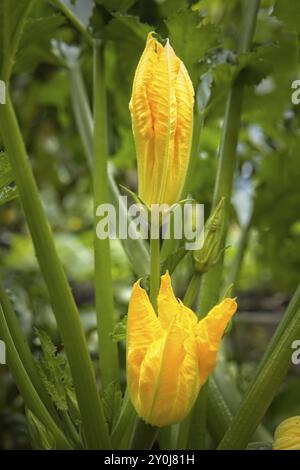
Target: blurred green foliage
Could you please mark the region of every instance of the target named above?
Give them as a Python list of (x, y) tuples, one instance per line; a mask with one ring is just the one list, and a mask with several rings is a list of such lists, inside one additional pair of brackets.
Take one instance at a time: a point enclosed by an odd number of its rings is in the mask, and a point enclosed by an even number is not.
[[(235, 257), (241, 229), (250, 218), (251, 227), (241, 272), (236, 284), (242, 299), (250, 291), (254, 299), (279, 292), (289, 295), (299, 282), (300, 262), (300, 158), (300, 108), (291, 103), (291, 84), (299, 75), (300, 1), (290, 0), (286, 9), (286, 0), (262, 0), (259, 12), (254, 48), (250, 54), (238, 55), (235, 49), (235, 40), (241, 15), (241, 2), (237, 0), (146, 0), (64, 0), (63, 2), (93, 34), (106, 42), (106, 76), (108, 95), (109, 145), (111, 162), (115, 169), (117, 182), (136, 190), (135, 154), (128, 108), (134, 71), (149, 31), (155, 30), (163, 41), (168, 36), (178, 56), (183, 59), (193, 80), (198, 105), (203, 113), (204, 120), (199, 154), (191, 157), (195, 159), (195, 170), (189, 180), (189, 190), (194, 198), (205, 205), (208, 216), (212, 198), (226, 97), (231, 83), (238, 78), (246, 83), (236, 172), (235, 195), (242, 203), (233, 198), (230, 236), (231, 248), (226, 251), (226, 266), (230, 266)], [(21, 127), (49, 221), (54, 231), (57, 245), (82, 314), (82, 320), (89, 335), (90, 351), (96, 357), (95, 318), (93, 299), (93, 230), (91, 177), (72, 111), (69, 70), (55, 52), (55, 45), (69, 44), (76, 47), (89, 98), (92, 103), (92, 54), (88, 45), (67, 19), (58, 10), (56, 2), (37, 0), (27, 22), (13, 68), (12, 91)], [(44, 284), (41, 278), (16, 194), (5, 155), (0, 153), (0, 241), (1, 276), (34, 352), (41, 350), (32, 327), (44, 328), (58, 345), (59, 341)], [(22, 448), (29, 445), (21, 402), (6, 368), (0, 367), (0, 448)], [(112, 246), (114, 289), (118, 316), (124, 317), (134, 276), (120, 243), (115, 241)], [(287, 415), (299, 412), (299, 378), (290, 378), (271, 407), (268, 419), (271, 428)], [(181, 263), (175, 277), (178, 295), (183, 295), (190, 275), (190, 259)], [(26, 5), (26, 1), (11, 0), (11, 17), (18, 22), (18, 15)], [(4, 51), (2, 39), (0, 45), (1, 64), (9, 55), (9, 48)], [(7, 30), (0, 5), (0, 34)]]

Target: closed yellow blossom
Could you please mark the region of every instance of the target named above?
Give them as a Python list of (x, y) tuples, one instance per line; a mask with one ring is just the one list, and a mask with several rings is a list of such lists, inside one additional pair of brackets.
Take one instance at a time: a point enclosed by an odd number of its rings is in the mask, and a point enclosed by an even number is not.
[(273, 449), (276, 450), (300, 450), (300, 416), (296, 416), (282, 421), (275, 431)]
[(148, 423), (154, 426), (164, 426), (180, 422), (185, 418), (193, 406), (200, 390), (215, 366), (219, 347), (223, 333), (237, 306), (235, 300), (227, 298), (213, 308), (204, 319), (199, 321), (194, 313), (175, 297), (172, 289), (170, 276), (167, 272), (161, 279), (161, 283), (158, 299), (158, 317), (156, 314), (145, 290), (140, 286), (140, 282), (135, 283), (133, 289), (129, 306), (127, 340), (127, 378), (131, 398), (138, 415)]
[(185, 180), (188, 167), (192, 139), (194, 94), (193, 86), (187, 71), (182, 61), (177, 57), (168, 40), (164, 47), (149, 33), (145, 49), (138, 64), (134, 78), (130, 108), (132, 123), (137, 155), (138, 171), (139, 196), (146, 205), (165, 203), (171, 205), (179, 200)]

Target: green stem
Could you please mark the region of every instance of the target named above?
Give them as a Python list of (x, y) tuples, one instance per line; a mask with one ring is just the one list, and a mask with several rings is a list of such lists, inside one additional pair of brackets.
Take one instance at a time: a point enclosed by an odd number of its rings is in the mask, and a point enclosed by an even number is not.
[(65, 423), (69, 436), (76, 447), (77, 449), (81, 449), (82, 447), (81, 439), (67, 411), (65, 411), (61, 414), (63, 414), (64, 423)]
[(234, 289), (238, 278), (242, 265), (248, 242), (251, 225), (251, 220), (243, 227), (242, 227), (236, 253), (227, 278), (226, 283), (227, 286), (233, 285)]
[(279, 337), (277, 342), (272, 351), (272, 353), (264, 363), (263, 367), (260, 367), (251, 384), (229, 428), (217, 449), (223, 450), (230, 449), (241, 449), (245, 448), (251, 437), (267, 410), (284, 378), (292, 364), (291, 359), (292, 351), (291, 346), (294, 340), (298, 339), (300, 334), (300, 309), (298, 304), (300, 297), (300, 289), (297, 290), (297, 300), (291, 313), (291, 320)]
[(165, 427), (164, 427), (159, 430), (158, 441), (160, 450), (175, 450), (180, 447), (177, 446), (178, 440), (179, 425), (173, 425)]
[(146, 423), (138, 417), (136, 419), (135, 426), (132, 439), (129, 448), (132, 450), (150, 450), (152, 447), (158, 434), (158, 428), (150, 425)]
[[(220, 147), (219, 158), (213, 202), (213, 208), (216, 207), (222, 197), (224, 196), (229, 210), (232, 189), (233, 178), (236, 165), (236, 151), (241, 117), (243, 93), (244, 86), (237, 79), (230, 89), (227, 101), (222, 134)], [(219, 299), (223, 262), (223, 258), (218, 265), (203, 276), (201, 289), (200, 314), (206, 314)], [(255, 29), (256, 21), (260, 0), (248, 0), (245, 4), (244, 14), (243, 15), (240, 35), (238, 43), (238, 53), (245, 53), (250, 50)], [(227, 230), (225, 230), (223, 246), (225, 246), (225, 241)]]
[(150, 300), (155, 310), (157, 311), (157, 298), (159, 290), (160, 284), (160, 240), (152, 238), (150, 240)]
[(299, 285), (289, 304), (285, 313), (272, 338), (266, 350), (263, 358), (260, 363), (256, 373), (260, 373), (268, 362), (271, 360), (274, 351), (280, 339), (290, 324), (294, 317), (295, 313), (300, 307), (300, 285)]
[(52, 306), (62, 338), (72, 373), (78, 402), (82, 418), (83, 426), (87, 442), (89, 448), (109, 448), (110, 444), (102, 407), (96, 384), (94, 371), (88, 351), (86, 342), (78, 311), (62, 266), (58, 257), (52, 234), (45, 215), (29, 162), (15, 113), (9, 96), (7, 96), (7, 104), (0, 107), (0, 121), (2, 136), (9, 156), (20, 198), (34, 245), (37, 258), (48, 289)]
[(201, 273), (195, 271), (191, 279), (184, 297), (183, 300), (184, 305), (185, 305), (190, 308), (192, 307), (195, 301), (199, 291), (200, 281), (201, 277)]
[(197, 165), (197, 160), (199, 155), (201, 135), (203, 126), (203, 115), (200, 111), (198, 106), (196, 103), (194, 117), (193, 135), (190, 160), (186, 178), (184, 187), (182, 193), (182, 199), (186, 198), (190, 190), (191, 181), (195, 173)]
[(206, 450), (206, 432), (207, 410), (208, 388), (208, 384), (206, 382), (202, 387), (193, 410), (191, 417), (187, 443), (187, 449)]
[[(115, 325), (115, 317), (111, 267), (110, 242), (109, 238), (101, 239), (97, 236), (95, 227), (95, 239), (94, 243), (95, 251), (95, 286), (97, 321), (98, 327), (100, 368), (102, 384), (105, 389), (110, 383), (119, 383), (119, 368), (117, 342), (112, 341), (112, 335)], [(104, 48), (102, 42), (96, 42), (94, 48), (94, 206), (95, 216), (98, 206), (109, 203), (107, 165), (108, 156), (107, 125), (106, 92), (104, 72)], [(97, 219), (95, 219), (95, 225), (97, 224)]]
[(232, 414), (227, 404), (222, 395), (216, 382), (213, 377), (210, 377), (208, 384), (208, 397), (207, 416), (208, 428), (210, 433), (217, 444), (220, 442), (231, 423), (232, 419)]
[[(223, 196), (227, 206), (227, 218), (225, 225), (223, 246), (225, 246), (228, 222), (228, 217), (233, 181), (234, 173), (236, 165), (236, 151), (241, 118), (243, 91), (243, 84), (237, 79), (230, 89), (227, 100), (222, 134), (220, 147), (219, 158), (212, 209), (216, 207)], [(223, 256), (221, 261), (207, 273), (203, 276), (201, 286), (200, 297), (199, 314), (200, 318), (206, 315), (209, 310), (218, 302), (220, 293), (223, 265)], [(260, 0), (249, 0), (244, 4), (245, 6), (238, 44), (238, 53), (244, 53), (250, 50), (255, 29), (256, 21)], [(200, 412), (199, 408), (201, 402), (202, 412), (206, 415), (206, 404), (207, 400), (201, 398), (201, 392), (194, 409), (194, 413)], [(202, 419), (203, 429), (198, 429), (199, 437), (202, 441), (198, 443), (203, 446), (203, 437), (205, 433), (206, 423)], [(192, 425), (189, 433), (194, 433)]]
[(128, 434), (128, 443), (134, 426), (130, 427), (132, 422), (133, 426), (136, 418), (136, 413), (132, 404), (129, 394), (128, 390), (125, 391), (124, 401), (123, 406), (121, 412), (114, 428), (111, 435), (112, 444), (114, 449), (120, 449), (121, 442), (125, 440)]
[(34, 360), (21, 328), (11, 304), (2, 286), (0, 284), (0, 303), (2, 306), (5, 319), (10, 335), (13, 339), (14, 345), (20, 358), (22, 358), (22, 364), (32, 384), (36, 390), (41, 400), (54, 420), (58, 423), (58, 416), (51, 400), (41, 380)]
[(94, 167), (93, 144), (93, 118), (87, 94), (80, 67), (78, 63), (69, 65), (69, 73), (71, 89), (71, 95), (72, 105), (76, 123), (90, 171), (93, 173)]
[(52, 0), (52, 2), (68, 19), (78, 31), (85, 39), (92, 48), (93, 44), (93, 40), (91, 36), (88, 32), (85, 26), (64, 3), (60, 0)]
[[(91, 172), (93, 173), (94, 164), (93, 161), (93, 120), (81, 72), (78, 64), (69, 67), (69, 71), (71, 86), (71, 94), (74, 113), (76, 122), (89, 166)], [(132, 266), (134, 271), (138, 277), (142, 277), (147, 276), (150, 259), (146, 243), (141, 239), (132, 240), (129, 236), (128, 238), (120, 240), (127, 256)], [(120, 193), (111, 171), (108, 167), (108, 181), (110, 193), (116, 211), (117, 225), (118, 230), (120, 220), (125, 220), (128, 228), (129, 223), (134, 224), (127, 214), (127, 209), (120, 199)]]
[(23, 365), (8, 328), (1, 304), (0, 305), (0, 329), (2, 337), (6, 345), (7, 355), (7, 362), (13, 376), (26, 405), (36, 416), (52, 434), (55, 440), (58, 449), (71, 449), (71, 446), (61, 431), (57, 426), (55, 422), (42, 402), (36, 390), (32, 384), (28, 375)]

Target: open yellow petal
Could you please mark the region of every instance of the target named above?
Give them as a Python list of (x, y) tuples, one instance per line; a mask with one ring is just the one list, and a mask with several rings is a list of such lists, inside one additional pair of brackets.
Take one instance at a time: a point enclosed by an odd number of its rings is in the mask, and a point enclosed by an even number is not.
[(160, 322), (163, 329), (167, 329), (170, 325), (171, 321), (175, 318), (174, 317), (180, 309), (180, 304), (175, 296), (172, 288), (171, 279), (168, 272), (161, 277), (161, 281), (160, 288), (158, 298), (158, 317)]
[(181, 301), (176, 298), (174, 294), (171, 281), (171, 278), (168, 272), (161, 276), (161, 281), (159, 293), (158, 298), (158, 317), (160, 322), (163, 329), (169, 328), (171, 322), (177, 314), (179, 322), (179, 318), (185, 327), (190, 327), (194, 326), (197, 322), (197, 318), (193, 311), (187, 307), (184, 306)]
[(280, 423), (275, 432), (274, 439), (273, 450), (300, 450), (300, 416), (294, 416), (287, 419)]
[[(154, 426), (164, 426), (179, 422), (185, 417), (195, 402), (199, 390), (198, 357), (197, 344), (196, 339), (192, 331), (182, 327), (182, 323), (181, 318), (176, 315), (170, 325), (169, 329), (166, 333), (164, 341), (161, 341), (150, 349), (147, 353), (141, 369), (140, 389), (141, 407), (141, 415), (146, 421)], [(149, 390), (151, 382), (153, 389), (153, 394), (145, 393), (145, 389)], [(148, 400), (151, 395), (151, 401)]]
[(206, 317), (197, 324), (195, 331), (198, 345), (199, 365), (199, 369), (201, 384), (205, 383), (209, 375), (210, 375), (216, 364), (217, 359), (217, 355), (224, 332), (228, 323), (237, 309), (237, 305), (234, 299), (226, 298), (219, 304), (213, 307)]
[(128, 310), (127, 341), (127, 378), (131, 396), (134, 403), (138, 400), (138, 392), (140, 372), (141, 365), (148, 349), (154, 342), (162, 336), (162, 330), (160, 324), (145, 290), (140, 285), (140, 281), (134, 284)]

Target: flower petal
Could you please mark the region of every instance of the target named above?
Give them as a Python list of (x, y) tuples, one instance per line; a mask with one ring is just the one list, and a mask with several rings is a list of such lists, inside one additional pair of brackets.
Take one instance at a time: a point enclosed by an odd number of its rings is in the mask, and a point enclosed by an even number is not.
[(140, 285), (140, 281), (134, 284), (128, 310), (127, 341), (127, 378), (131, 396), (134, 403), (137, 401), (141, 365), (145, 357), (147, 350), (153, 342), (162, 337), (162, 329), (146, 292)]
[[(188, 413), (192, 407), (198, 394), (200, 382), (198, 371), (198, 355), (196, 338), (193, 333), (188, 331), (182, 327), (182, 322), (176, 316), (171, 323), (168, 331), (163, 342), (152, 347), (146, 355), (141, 368), (140, 395), (142, 415), (146, 421), (154, 426), (164, 426), (180, 422)], [(151, 382), (154, 387), (154, 391), (151, 402), (148, 401), (150, 394), (144, 393), (151, 388)]]
[(237, 307), (235, 300), (228, 298), (226, 298), (219, 304), (213, 307), (206, 317), (198, 323), (195, 329), (195, 333), (197, 338), (198, 346), (199, 368), (201, 384), (205, 383), (208, 377), (216, 365), (217, 355), (221, 340), (227, 325), (233, 315), (236, 311)]

